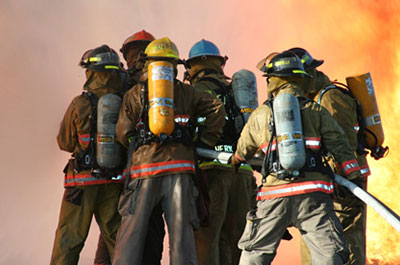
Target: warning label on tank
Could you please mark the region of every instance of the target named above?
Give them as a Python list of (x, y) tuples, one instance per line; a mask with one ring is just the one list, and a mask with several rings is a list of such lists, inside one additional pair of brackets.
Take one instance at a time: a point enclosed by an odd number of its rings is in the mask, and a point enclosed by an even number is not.
[(374, 93), (374, 89), (371, 76), (367, 76), (369, 77), (365, 80), (367, 87), (368, 93), (369, 95), (373, 95)]
[(153, 81), (158, 80), (167, 80), (171, 82), (173, 82), (174, 75), (173, 74), (173, 70), (171, 67), (165, 66), (154, 66), (152, 69), (152, 74), (151, 72), (152, 79)]

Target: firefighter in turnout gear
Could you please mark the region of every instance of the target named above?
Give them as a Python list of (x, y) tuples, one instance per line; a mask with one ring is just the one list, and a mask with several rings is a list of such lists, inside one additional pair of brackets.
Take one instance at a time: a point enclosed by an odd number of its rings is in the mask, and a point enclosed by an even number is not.
[[(216, 159), (212, 161), (200, 159), (200, 168), (206, 174), (208, 181), (208, 188), (210, 199), (210, 222), (208, 227), (201, 227), (195, 234), (197, 253), (200, 265), (220, 265), (238, 264), (241, 251), (237, 248), (237, 243), (245, 226), (245, 221), (246, 214), (250, 207), (255, 205), (256, 186), (252, 168), (248, 165), (242, 165), (238, 173), (233, 174), (230, 164), (225, 163)], [(223, 135), (215, 147), (216, 151), (233, 153), (236, 147), (236, 142), (240, 133), (235, 127), (235, 113), (240, 111), (235, 103), (232, 88), (228, 79), (224, 74), (223, 70), (227, 57), (223, 57), (215, 44), (203, 39), (193, 45), (189, 53), (186, 77), (194, 87), (201, 90), (214, 95), (224, 104), (226, 113), (226, 122)], [(203, 128), (204, 118), (199, 118), (198, 130), (201, 134)], [(199, 147), (215, 149), (213, 145), (209, 147), (196, 139)]]
[[(144, 30), (142, 30), (133, 34), (126, 39), (120, 49), (120, 51), (127, 63), (128, 69), (122, 72), (123, 74), (124, 91), (126, 91), (138, 83), (143, 67), (143, 62), (138, 61), (140, 54), (144, 52), (148, 44), (155, 39), (152, 34)], [(162, 257), (163, 247), (163, 239), (165, 235), (164, 224), (162, 216), (161, 205), (155, 208), (150, 220), (150, 223), (143, 256), (143, 263), (150, 265), (159, 265)], [(94, 265), (111, 265), (111, 261), (105, 244), (100, 235)]]
[[(78, 265), (80, 251), (83, 247), (94, 215), (109, 253), (112, 257), (117, 232), (121, 218), (117, 210), (118, 202), (122, 186), (121, 174), (125, 162), (122, 147), (119, 143), (115, 142), (115, 128), (121, 102), (120, 94), (122, 86), (122, 80), (120, 72), (120, 62), (117, 53), (106, 45), (85, 52), (79, 64), (86, 69), (86, 81), (83, 88), (84, 92), (73, 99), (66, 112), (60, 127), (57, 139), (60, 149), (72, 153), (72, 157), (64, 170), (65, 176), (64, 186), (65, 188), (58, 225), (55, 238), (51, 260), (51, 265)], [(98, 108), (108, 103), (110, 111)], [(112, 157), (108, 156), (109, 152), (113, 153)], [(105, 130), (110, 132), (106, 135), (104, 134)]]
[(144, 243), (148, 228), (150, 215), (156, 205), (161, 205), (169, 232), (170, 264), (182, 265), (187, 264), (198, 264), (193, 231), (199, 224), (195, 202), (197, 192), (192, 179), (195, 173), (195, 164), (190, 126), (199, 116), (207, 118), (203, 133), (199, 136), (203, 142), (211, 146), (215, 144), (222, 134), (225, 112), (222, 103), (212, 95), (184, 84), (176, 79), (179, 54), (175, 44), (168, 38), (156, 39), (148, 45), (145, 51), (145, 67), (139, 83), (129, 90), (125, 95), (117, 125), (117, 138), (125, 146), (129, 146), (132, 153), (127, 154), (132, 157), (129, 169), (129, 183), (120, 200), (119, 209), (122, 216), (122, 222), (118, 233), (113, 264), (117, 265), (138, 264), (143, 264), (142, 259)]
[(125, 86), (129, 89), (135, 85), (138, 81), (142, 73), (143, 66), (143, 61), (139, 60), (140, 55), (144, 52), (147, 46), (151, 41), (155, 40), (154, 36), (150, 33), (144, 30), (142, 30), (133, 34), (126, 39), (119, 51), (123, 54), (123, 56), (126, 61), (128, 68), (126, 72), (127, 73), (127, 77), (125, 81)]
[[(352, 180), (356, 184), (366, 190), (367, 182), (367, 177), (370, 173), (366, 158), (367, 153), (364, 148), (362, 137), (359, 133), (362, 126), (359, 121), (360, 114), (357, 110), (357, 102), (348, 90), (337, 84), (331, 82), (327, 76), (316, 68), (321, 65), (324, 61), (314, 59), (307, 51), (301, 48), (293, 48), (289, 50), (293, 52), (302, 60), (306, 72), (313, 76), (312, 80), (306, 85), (307, 89), (306, 94), (308, 98), (313, 99), (322, 106), (327, 109), (346, 134), (349, 143), (361, 169), (361, 176)], [(366, 265), (366, 243), (365, 239), (366, 225), (366, 205), (349, 191), (345, 187), (337, 186), (337, 194), (334, 201), (335, 211), (341, 222), (348, 245), (350, 253), (348, 264)], [(302, 265), (311, 264), (309, 251), (303, 240), (301, 243)], [(331, 159), (330, 164), (336, 173), (343, 176), (343, 171)]]
[[(332, 195), (334, 188), (332, 173), (322, 159), (321, 150), (328, 150), (334, 157), (348, 179), (360, 177), (359, 167), (343, 131), (325, 108), (304, 97), (303, 83), (309, 76), (305, 71), (299, 58), (293, 52), (284, 52), (275, 56), (267, 66), (266, 74), (268, 85), (267, 92), (272, 94), (272, 99), (267, 101), (252, 113), (239, 138), (236, 152), (232, 158), (232, 165), (236, 166), (252, 157), (259, 148), (265, 152), (264, 166), (262, 171), (263, 183), (258, 192), (257, 199), (257, 208), (248, 212), (246, 228), (238, 244), (242, 252), (240, 264), (271, 264), (276, 254), (276, 250), (287, 227), (293, 226), (299, 229), (311, 252), (312, 264), (344, 264), (348, 258), (348, 251), (341, 224), (334, 211)], [(304, 165), (297, 163), (302, 159)]]

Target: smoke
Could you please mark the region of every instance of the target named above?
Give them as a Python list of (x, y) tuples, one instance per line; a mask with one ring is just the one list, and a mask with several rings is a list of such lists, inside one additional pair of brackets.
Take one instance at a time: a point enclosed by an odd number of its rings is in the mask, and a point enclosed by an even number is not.
[[(1, 59), (0, 70), (0, 79), (3, 83), (0, 96), (1, 146), (0, 162), (3, 182), (1, 186), (0, 198), (2, 231), (0, 235), (1, 249), (5, 250), (0, 259), (0, 264), (45, 264), (49, 262), (63, 189), (62, 169), (69, 155), (58, 150), (55, 139), (59, 124), (68, 105), (74, 96), (80, 94), (84, 80), (84, 72), (76, 65), (84, 50), (106, 44), (118, 51), (123, 41), (132, 33), (145, 29), (158, 38), (168, 36), (177, 44), (181, 57), (186, 59), (190, 47), (202, 38), (215, 42), (223, 54), (229, 57), (225, 70), (229, 76), (239, 69), (246, 68), (255, 72), (258, 79), (260, 103), (265, 99), (265, 81), (255, 67), (256, 63), (268, 53), (298, 46), (308, 49), (314, 57), (326, 60), (321, 69), (331, 77), (341, 80), (346, 76), (371, 71), (379, 102), (391, 102), (388, 95), (399, 87), (393, 76), (400, 76), (396, 66), (399, 62), (399, 20), (397, 16), (399, 9), (399, 1), (382, 2), (372, 1), (284, 1), (201, 1), (105, 1), (54, 1), (2, 0), (0, 4)], [(297, 238), (290, 243), (284, 242), (278, 252), (276, 264), (285, 264), (282, 256), (292, 256), (291, 264), (299, 264), (299, 256), (291, 249), (299, 247)], [(80, 264), (91, 264), (98, 232), (94, 229), (82, 255)], [(389, 112), (385, 109), (381, 113), (384, 126), (392, 123)], [(387, 143), (394, 143), (394, 136), (391, 132), (387, 134)], [(389, 165), (384, 163), (386, 172), (392, 170)], [(387, 193), (395, 194), (393, 188)], [(397, 154), (394, 146), (391, 152)], [(376, 172), (374, 163), (372, 170)], [(393, 107), (397, 114), (397, 107)]]

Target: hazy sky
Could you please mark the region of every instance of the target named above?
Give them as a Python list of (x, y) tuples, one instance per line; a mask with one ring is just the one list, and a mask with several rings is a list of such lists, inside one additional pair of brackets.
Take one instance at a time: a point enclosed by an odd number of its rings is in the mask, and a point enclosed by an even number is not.
[[(190, 47), (202, 38), (213, 41), (229, 59), (226, 66), (226, 73), (230, 75), (243, 68), (253, 71), (258, 79), (260, 104), (265, 98), (265, 81), (255, 67), (258, 61), (272, 51), (279, 51), (298, 46), (308, 49), (315, 58), (326, 60), (320, 68), (332, 78), (343, 82), (346, 76), (371, 72), (385, 129), (386, 143), (391, 149), (389, 157), (376, 163), (370, 159), (373, 175), (370, 180), (370, 190), (399, 213), (400, 207), (395, 197), (400, 187), (395, 170), (399, 168), (399, 155), (395, 140), (400, 138), (397, 127), (399, 110), (400, 46), (399, 18), (400, 4), (398, 0), (387, 3), (375, 0), (333, 1), (323, 0), (285, 1), (269, 0), (241, 1), (237, 0), (203, 1), (105, 0), (55, 1), (51, 0), (0, 0), (0, 79), (3, 83), (0, 100), (0, 143), (2, 151), (0, 155), (1, 182), (0, 191), (0, 210), (2, 214), (0, 236), (0, 264), (14, 265), (27, 264), (40, 265), (49, 263), (63, 189), (63, 168), (70, 155), (59, 150), (56, 141), (58, 127), (66, 109), (73, 97), (81, 93), (84, 80), (84, 71), (76, 65), (85, 50), (106, 44), (118, 50), (125, 39), (134, 32), (144, 29), (150, 32), (157, 38), (168, 37), (176, 43), (182, 58), (187, 58)], [(399, 235), (384, 224), (377, 230), (370, 225), (380, 218), (370, 211), (372, 216), (369, 220), (369, 238), (392, 244), (400, 240)], [(298, 236), (292, 242), (284, 244), (279, 250), (275, 264), (299, 264), (298, 241)], [(81, 265), (91, 265), (98, 232), (93, 230), (81, 258)], [(381, 253), (386, 258), (395, 252), (386, 246), (369, 247), (370, 257), (379, 258), (377, 253)]]

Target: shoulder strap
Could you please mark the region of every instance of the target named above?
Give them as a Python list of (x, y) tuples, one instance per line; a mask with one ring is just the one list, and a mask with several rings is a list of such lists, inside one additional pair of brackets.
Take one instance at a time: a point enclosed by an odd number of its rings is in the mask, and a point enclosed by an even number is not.
[(79, 149), (79, 153), (76, 157), (77, 161), (77, 165), (76, 167), (79, 172), (81, 165), (85, 168), (93, 169), (97, 163), (96, 162), (96, 141), (95, 137), (97, 129), (97, 103), (98, 99), (97, 96), (92, 93), (88, 92), (83, 92), (82, 95), (90, 102), (91, 113), (89, 117), (89, 124), (90, 128), (89, 137), (89, 144), (87, 148), (83, 151), (82, 147), (77, 139), (77, 144)]
[(267, 106), (271, 109), (271, 116), (268, 124), (270, 133), (270, 137), (267, 149), (265, 152), (265, 154), (261, 170), (262, 179), (262, 183), (266, 183), (266, 179), (270, 172), (270, 168), (269, 166), (272, 159), (272, 151), (271, 153), (273, 139), (275, 135), (275, 127), (273, 111), (273, 99), (271, 98), (272, 99), (267, 99), (263, 104)]

